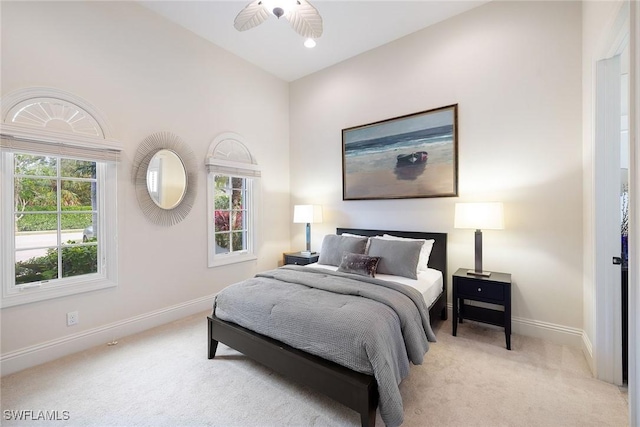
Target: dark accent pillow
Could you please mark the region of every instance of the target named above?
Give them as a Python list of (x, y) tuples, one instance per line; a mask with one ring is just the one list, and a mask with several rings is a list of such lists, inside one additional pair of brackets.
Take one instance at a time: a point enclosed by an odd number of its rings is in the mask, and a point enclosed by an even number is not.
[(326, 235), (323, 240), (319, 257), (318, 263), (328, 265), (339, 266), (342, 260), (342, 257), (345, 252), (364, 254), (368, 238), (366, 237), (355, 237), (335, 235)]
[(370, 243), (368, 253), (369, 256), (376, 256), (381, 258), (377, 269), (377, 273), (382, 274), (387, 274), (405, 277), (413, 279), (417, 279), (417, 267), (421, 251), (424, 241), (390, 240), (372, 237)]
[(362, 276), (375, 277), (376, 270), (380, 259), (379, 257), (375, 257), (347, 252), (343, 254), (342, 260), (337, 271), (347, 273), (357, 274)]

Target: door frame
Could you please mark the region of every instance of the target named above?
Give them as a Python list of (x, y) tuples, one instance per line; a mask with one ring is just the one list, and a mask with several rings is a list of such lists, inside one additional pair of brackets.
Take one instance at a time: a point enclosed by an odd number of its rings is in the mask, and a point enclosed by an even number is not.
[(623, 39), (616, 40), (616, 44), (606, 57), (598, 60), (596, 64), (595, 135), (594, 157), (595, 231), (595, 264), (596, 302), (595, 308), (596, 328), (594, 361), (598, 378), (622, 386), (622, 320), (620, 314), (622, 301), (621, 290), (621, 266), (612, 264), (612, 257), (620, 255), (620, 188), (621, 78), (620, 57), (628, 42)]
[[(607, 39), (601, 50), (597, 60), (609, 58), (622, 52), (625, 40), (629, 46), (629, 163), (629, 330), (629, 343), (637, 343), (640, 339), (640, 315), (636, 312), (640, 305), (640, 278), (638, 273), (640, 264), (640, 233), (637, 228), (640, 223), (640, 195), (637, 184), (640, 177), (640, 59), (640, 4), (635, 1), (624, 1), (621, 5), (615, 22), (606, 32)], [(612, 332), (605, 327), (604, 323), (611, 323), (618, 314), (612, 306), (606, 306), (611, 300), (612, 293), (620, 289), (608, 289), (602, 281), (595, 280), (595, 336), (594, 357), (597, 377), (603, 380), (602, 372), (612, 372), (612, 368), (606, 365), (606, 361), (613, 359), (607, 355), (616, 350), (610, 347), (612, 340), (606, 335)], [(629, 425), (640, 426), (640, 365), (639, 360), (640, 352), (635, 345), (629, 345), (629, 356), (628, 390), (629, 396)], [(601, 204), (596, 195), (591, 209), (595, 216)], [(594, 254), (593, 263), (596, 270), (600, 267)], [(602, 172), (594, 168), (594, 175), (598, 176)], [(594, 233), (599, 233), (596, 221)], [(594, 147), (597, 151), (599, 145), (597, 140)], [(603, 259), (602, 262), (608, 263), (612, 260)], [(596, 126), (598, 126), (598, 117), (595, 117)]]
[[(639, 273), (640, 261), (640, 195), (638, 185), (640, 178), (640, 38), (640, 4), (636, 1), (631, 1), (630, 8), (630, 42), (629, 49), (630, 55), (629, 62), (630, 66), (629, 81), (630, 90), (629, 109), (629, 144), (630, 154), (629, 175), (629, 221), (630, 227), (629, 240), (629, 343), (640, 343), (640, 315), (637, 311), (640, 307), (640, 277)], [(636, 345), (629, 345), (629, 425), (640, 426), (640, 410), (638, 406), (640, 401), (640, 351)]]

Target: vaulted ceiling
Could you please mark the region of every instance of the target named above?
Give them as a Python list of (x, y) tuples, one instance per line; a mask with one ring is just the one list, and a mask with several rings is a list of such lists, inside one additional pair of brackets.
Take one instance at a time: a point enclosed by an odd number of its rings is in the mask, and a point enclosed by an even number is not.
[(139, 1), (142, 5), (189, 30), (286, 81), (292, 81), (404, 36), (488, 2), (487, 0), (467, 1), (448, 0), (442, 1), (419, 0), (409, 1), (372, 1), (310, 0), (323, 18), (324, 31), (315, 48), (309, 49), (303, 46), (304, 39), (294, 31), (285, 19), (271, 16), (263, 23), (247, 31), (239, 32), (233, 26), (235, 17), (249, 2), (245, 0), (219, 1)]

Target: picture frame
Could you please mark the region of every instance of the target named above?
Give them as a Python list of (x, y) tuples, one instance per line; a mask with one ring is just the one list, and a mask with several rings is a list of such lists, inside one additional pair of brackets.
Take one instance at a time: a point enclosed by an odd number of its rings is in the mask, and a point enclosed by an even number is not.
[(342, 129), (342, 156), (343, 200), (399, 199), (408, 198), (458, 197), (458, 144), (457, 125), (458, 105), (454, 104), (446, 106), (397, 117), (368, 124)]

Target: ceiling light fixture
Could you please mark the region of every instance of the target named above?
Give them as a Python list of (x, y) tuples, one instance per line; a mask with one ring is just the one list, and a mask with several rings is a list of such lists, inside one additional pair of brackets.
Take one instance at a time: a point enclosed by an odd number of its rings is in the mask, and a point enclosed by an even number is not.
[(264, 8), (278, 18), (288, 13), (296, 6), (297, 2), (296, 0), (261, 0), (260, 4), (261, 3)]
[(236, 17), (234, 21), (234, 27), (239, 31), (245, 31), (257, 26), (263, 22), (272, 14), (278, 18), (283, 16), (297, 33), (306, 38), (318, 38), (322, 35), (323, 29), (323, 25), (322, 18), (316, 9), (307, 0), (255, 0), (243, 8)]

